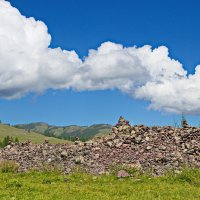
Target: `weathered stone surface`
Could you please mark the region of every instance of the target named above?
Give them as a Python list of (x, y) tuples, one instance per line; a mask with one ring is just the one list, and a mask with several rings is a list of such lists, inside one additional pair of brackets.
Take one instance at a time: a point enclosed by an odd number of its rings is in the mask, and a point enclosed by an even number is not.
[(75, 163), (78, 164), (83, 164), (84, 162), (84, 157), (83, 156), (79, 156), (75, 158)]
[(68, 157), (68, 154), (66, 150), (65, 150), (61, 152), (61, 157)]

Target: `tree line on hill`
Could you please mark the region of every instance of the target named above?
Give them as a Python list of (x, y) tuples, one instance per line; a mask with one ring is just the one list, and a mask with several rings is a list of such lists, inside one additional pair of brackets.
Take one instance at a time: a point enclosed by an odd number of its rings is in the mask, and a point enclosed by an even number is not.
[(8, 136), (6, 136), (6, 138), (5, 136), (3, 140), (0, 140), (0, 148), (4, 148), (6, 146), (11, 142), (15, 143), (19, 143), (19, 139), (17, 137), (15, 138)]
[[(62, 135), (55, 135), (52, 131), (51, 133), (48, 129), (46, 130), (45, 130), (43, 135), (48, 137), (52, 137), (60, 139), (62, 139), (74, 142), (76, 140), (77, 136), (69, 136), (61, 134)], [(93, 137), (78, 136), (80, 137), (78, 137), (80, 141), (85, 142)]]

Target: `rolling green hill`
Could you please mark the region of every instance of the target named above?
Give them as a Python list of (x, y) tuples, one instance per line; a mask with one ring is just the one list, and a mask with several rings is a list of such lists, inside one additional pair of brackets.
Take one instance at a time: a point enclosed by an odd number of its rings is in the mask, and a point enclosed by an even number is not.
[(7, 136), (14, 138), (18, 138), (20, 142), (24, 142), (29, 140), (33, 143), (42, 143), (46, 140), (47, 140), (51, 143), (62, 143), (66, 142), (66, 141), (59, 139), (51, 137), (46, 137), (46, 136), (30, 131), (32, 132), (28, 132), (22, 129), (20, 129), (6, 125), (2, 124), (0, 124), (0, 139), (1, 141)]
[(15, 127), (29, 131), (33, 131), (44, 135), (47, 136), (55, 137), (59, 138), (68, 139), (72, 138), (79, 137), (85, 140), (87, 140), (95, 136), (98, 136), (110, 133), (112, 126), (108, 124), (100, 124), (89, 126), (78, 126), (74, 125), (68, 126), (56, 126), (48, 125), (47, 123), (37, 122), (39, 123), (21, 124), (15, 125)]

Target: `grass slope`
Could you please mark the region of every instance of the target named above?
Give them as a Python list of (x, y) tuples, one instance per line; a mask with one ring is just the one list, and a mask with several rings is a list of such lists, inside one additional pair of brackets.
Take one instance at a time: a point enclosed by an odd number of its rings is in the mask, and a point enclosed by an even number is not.
[(29, 140), (33, 143), (42, 143), (46, 140), (47, 140), (51, 143), (62, 143), (66, 142), (66, 141), (59, 139), (51, 137), (46, 137), (40, 134), (32, 132), (28, 133), (28, 132), (22, 129), (17, 129), (17, 128), (2, 124), (0, 124), (0, 140), (2, 141), (4, 137), (9, 136), (14, 138), (14, 140), (16, 136), (18, 138), (20, 142), (24, 142)]
[(16, 200), (53, 200), (57, 199), (62, 200), (131, 200), (200, 200), (200, 170), (190, 170), (178, 175), (169, 175), (162, 177), (150, 178), (146, 176), (137, 177), (133, 177), (125, 179), (118, 179), (112, 175), (107, 176), (103, 175), (96, 177), (90, 175), (77, 173), (73, 175), (66, 176), (51, 172), (47, 173), (43, 172), (33, 172), (25, 174), (7, 173), (0, 173), (0, 200), (10, 200), (8, 199)]

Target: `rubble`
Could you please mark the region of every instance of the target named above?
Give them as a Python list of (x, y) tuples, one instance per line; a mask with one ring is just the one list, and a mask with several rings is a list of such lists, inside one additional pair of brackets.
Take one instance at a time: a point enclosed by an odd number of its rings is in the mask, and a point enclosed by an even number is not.
[(130, 176), (129, 173), (124, 170), (120, 170), (119, 172), (118, 170), (117, 177), (118, 178), (125, 178)]
[(170, 169), (178, 171), (185, 165), (200, 167), (200, 128), (185, 126), (182, 128), (175, 128), (170, 126), (160, 127), (156, 126), (152, 127), (141, 125), (132, 126), (122, 117), (120, 117), (119, 121), (112, 129), (112, 133), (101, 137), (98, 137), (84, 143), (77, 139), (74, 144), (50, 144), (46, 142), (43, 144), (31, 144), (30, 142), (14, 144), (10, 144), (3, 149), (0, 149), (0, 160), (15, 160), (19, 165), (19, 171), (26, 171), (34, 168), (39, 170), (44, 163), (55, 167), (58, 166), (62, 168), (65, 173), (71, 173), (76, 166), (81, 166), (88, 172), (95, 174), (109, 173), (113, 166), (123, 165), (128, 167), (132, 167), (144, 171), (151, 171), (153, 175), (161, 175)]

